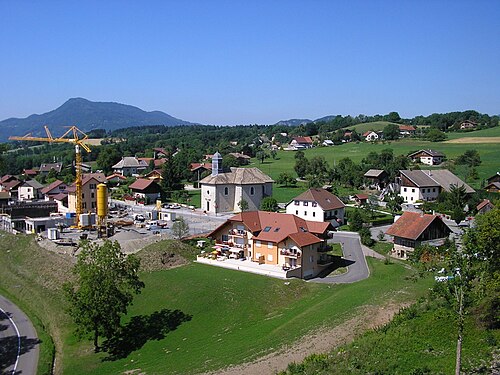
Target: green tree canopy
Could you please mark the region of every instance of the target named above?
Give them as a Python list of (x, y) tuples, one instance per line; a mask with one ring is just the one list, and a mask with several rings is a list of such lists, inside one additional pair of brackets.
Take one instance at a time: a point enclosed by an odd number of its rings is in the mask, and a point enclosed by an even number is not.
[(398, 139), (400, 134), (399, 130), (399, 126), (395, 124), (389, 124), (385, 126), (383, 130), (384, 138), (388, 140), (393, 140)]
[(278, 210), (278, 203), (276, 199), (272, 197), (267, 197), (263, 198), (260, 205), (260, 209), (264, 211), (275, 212)]
[(121, 252), (119, 242), (112, 242), (107, 240), (101, 245), (94, 243), (86, 242), (82, 244), (80, 253), (73, 271), (77, 278), (74, 282), (66, 283), (63, 288), (69, 304), (68, 310), (77, 327), (77, 334), (81, 337), (92, 334), (95, 351), (99, 350), (98, 340), (100, 335), (110, 339), (120, 327), (120, 317), (127, 313), (128, 306), (132, 303), (134, 294), (138, 294), (144, 286), (143, 282), (139, 280), (138, 273), (140, 262), (138, 258), (133, 255), (127, 256)]

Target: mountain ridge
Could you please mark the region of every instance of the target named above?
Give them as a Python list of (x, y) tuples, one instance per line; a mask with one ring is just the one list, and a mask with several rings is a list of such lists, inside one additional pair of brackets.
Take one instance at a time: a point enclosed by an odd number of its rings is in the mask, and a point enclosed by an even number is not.
[(54, 135), (62, 134), (68, 126), (75, 125), (85, 132), (95, 129), (104, 129), (108, 131), (127, 127), (149, 125), (163, 125), (167, 126), (184, 125), (193, 125), (193, 123), (179, 119), (158, 110), (148, 112), (131, 105), (114, 102), (95, 102), (79, 97), (69, 99), (56, 109), (40, 114), (33, 114), (24, 118), (10, 118), (0, 121), (0, 140), (4, 141), (11, 135), (21, 136), (31, 132), (34, 136), (44, 134), (43, 126), (47, 124)]

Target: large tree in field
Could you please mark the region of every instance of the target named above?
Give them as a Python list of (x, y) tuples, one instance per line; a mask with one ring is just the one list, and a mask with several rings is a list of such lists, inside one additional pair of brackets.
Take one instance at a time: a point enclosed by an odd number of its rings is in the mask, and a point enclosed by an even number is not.
[(138, 294), (145, 285), (139, 280), (138, 273), (140, 262), (134, 255), (125, 256), (122, 252), (118, 242), (105, 241), (103, 245), (87, 242), (83, 243), (77, 262), (73, 270), (76, 276), (76, 281), (64, 284), (64, 291), (69, 303), (68, 311), (76, 324), (78, 336), (83, 337), (89, 335), (93, 337), (95, 351), (99, 351), (99, 337), (111, 338), (120, 327), (120, 317), (126, 313), (128, 307), (132, 302), (134, 294)]

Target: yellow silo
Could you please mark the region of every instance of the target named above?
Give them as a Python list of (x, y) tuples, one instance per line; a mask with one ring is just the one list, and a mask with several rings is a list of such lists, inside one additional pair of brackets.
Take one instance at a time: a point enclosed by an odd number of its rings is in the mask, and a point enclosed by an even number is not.
[(107, 187), (105, 184), (99, 184), (97, 187), (97, 210), (98, 222), (102, 223), (103, 221), (104, 223), (106, 216), (107, 218), (108, 210)]

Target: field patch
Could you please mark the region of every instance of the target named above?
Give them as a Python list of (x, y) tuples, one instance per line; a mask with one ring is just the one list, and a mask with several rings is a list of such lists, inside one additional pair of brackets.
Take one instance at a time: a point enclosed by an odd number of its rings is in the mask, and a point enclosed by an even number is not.
[(446, 141), (443, 143), (462, 144), (470, 144), (491, 143), (495, 144), (496, 143), (500, 144), (500, 137), (464, 137), (462, 138), (454, 139)]

